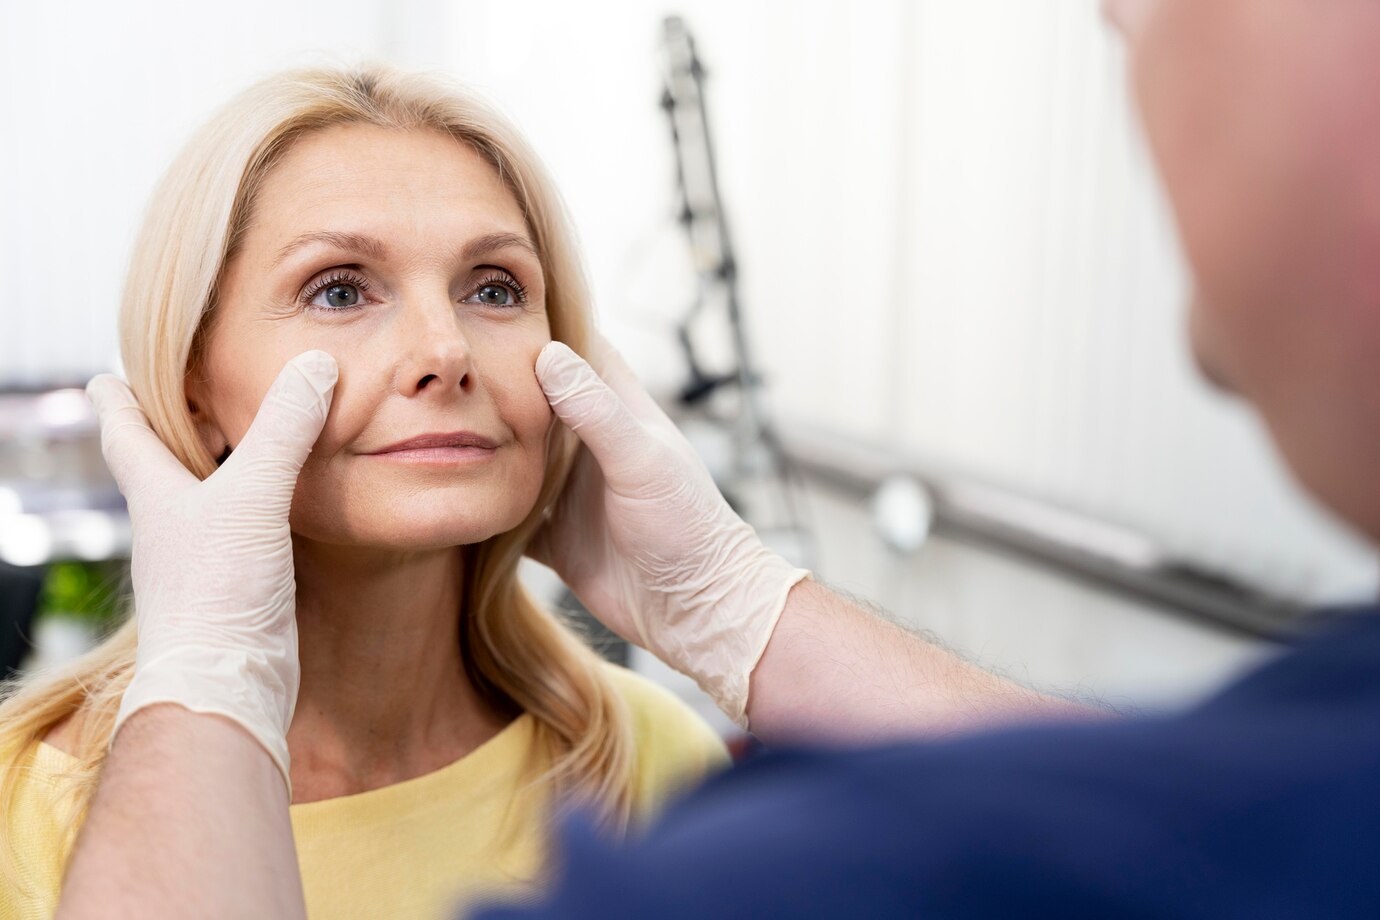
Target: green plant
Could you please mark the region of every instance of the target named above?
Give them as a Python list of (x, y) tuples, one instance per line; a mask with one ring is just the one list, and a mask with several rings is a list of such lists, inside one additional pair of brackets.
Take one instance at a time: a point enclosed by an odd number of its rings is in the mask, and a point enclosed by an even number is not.
[(40, 596), (37, 612), (39, 616), (60, 615), (82, 619), (97, 625), (109, 624), (121, 613), (119, 601), (126, 583), (127, 569), (123, 563), (107, 562), (82, 562), (72, 561), (53, 564), (47, 570)]

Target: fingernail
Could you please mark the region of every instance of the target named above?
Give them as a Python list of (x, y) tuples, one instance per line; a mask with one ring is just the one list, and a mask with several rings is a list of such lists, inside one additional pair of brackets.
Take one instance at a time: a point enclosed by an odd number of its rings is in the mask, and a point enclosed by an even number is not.
[(85, 388), (85, 393), (88, 399), (92, 404), (99, 416), (101, 409), (101, 395), (102, 387), (97, 385), (104, 375), (99, 375), (89, 380)]
[(312, 350), (297, 356), (292, 362), (314, 387), (320, 395), (323, 395), (335, 385), (338, 379), (338, 363), (329, 353), (319, 350)]
[(577, 380), (583, 361), (563, 342), (554, 341), (544, 346), (535, 365), (539, 380), (548, 393), (562, 391), (570, 387)]

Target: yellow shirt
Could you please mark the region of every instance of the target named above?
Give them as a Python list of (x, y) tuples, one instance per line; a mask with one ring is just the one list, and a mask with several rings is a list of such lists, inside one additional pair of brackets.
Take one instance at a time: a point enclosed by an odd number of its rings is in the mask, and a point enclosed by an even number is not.
[[(527, 758), (534, 753), (534, 719), (523, 714), (463, 759), (430, 774), (360, 794), (290, 806), (309, 918), (451, 918), (459, 908), (494, 898), (511, 900), (533, 895), (547, 859), (544, 833), (549, 797), (538, 789), (525, 788)], [(679, 789), (728, 762), (723, 744), (693, 712), (666, 690), (626, 670), (610, 667), (610, 676), (623, 694), (633, 718), (635, 744), (634, 817), (645, 819)], [(61, 834), (64, 805), (56, 798), (58, 776), (73, 763), (69, 756), (48, 744), (38, 744), (20, 781), (7, 823), (20, 862), (18, 887), (0, 875), (0, 920), (48, 920), (55, 912), (67, 852)]]

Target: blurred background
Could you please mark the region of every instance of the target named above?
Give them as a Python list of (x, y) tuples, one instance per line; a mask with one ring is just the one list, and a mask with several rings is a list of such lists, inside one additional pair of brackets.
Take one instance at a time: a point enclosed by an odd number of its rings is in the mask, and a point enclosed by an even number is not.
[[(133, 0), (55, 4), (11, 0), (0, 7), (0, 280), (0, 668), (45, 666), (79, 654), (117, 613), (129, 532), (119, 495), (105, 473), (81, 386), (93, 373), (118, 367), (116, 314), (132, 239), (154, 181), (193, 128), (252, 79), (286, 66), (378, 60), (448, 73), (482, 90), (519, 123), (557, 178), (581, 235), (601, 325), (699, 445), (727, 494), (770, 541), (836, 585), (867, 597), (981, 662), (1039, 687), (1144, 710), (1185, 703), (1290, 639), (1311, 606), (1376, 596), (1375, 553), (1328, 521), (1287, 478), (1253, 416), (1199, 382), (1183, 343), (1186, 270), (1127, 95), (1122, 50), (1091, 0), (822, 0), (561, 3), (549, 0), (244, 0), (232, 5)], [(576, 608), (549, 573), (532, 568), (532, 583), (555, 602)], [(643, 656), (630, 663), (675, 683)]]

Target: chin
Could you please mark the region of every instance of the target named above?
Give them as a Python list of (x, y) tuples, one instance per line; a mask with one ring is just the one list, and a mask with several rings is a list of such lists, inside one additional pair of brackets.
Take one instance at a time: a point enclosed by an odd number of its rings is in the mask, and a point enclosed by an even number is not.
[(1200, 375), (1210, 386), (1223, 393), (1235, 395), (1239, 392), (1216, 347), (1217, 337), (1212, 334), (1207, 321), (1208, 307), (1203, 303), (1201, 294), (1195, 293), (1189, 316), (1188, 330), (1190, 347), (1193, 359)]
[(404, 551), (424, 551), (479, 543), (520, 526), (535, 505), (539, 488), (532, 488), (531, 493), (496, 490), (413, 491), (402, 494), (376, 492), (361, 499), (334, 502), (323, 496), (320, 502), (299, 494), (294, 502), (291, 527), (296, 535), (323, 544)]
[(462, 520), (417, 520), (392, 522), (392, 526), (380, 528), (377, 532), (358, 534), (361, 543), (387, 549), (419, 552), (481, 543), (493, 537), (512, 529), (517, 523), (510, 525), (483, 520)]
[(1214, 389), (1222, 393), (1230, 395), (1237, 395), (1238, 391), (1221, 368), (1205, 350), (1195, 345), (1193, 349), (1193, 358), (1200, 377)]

